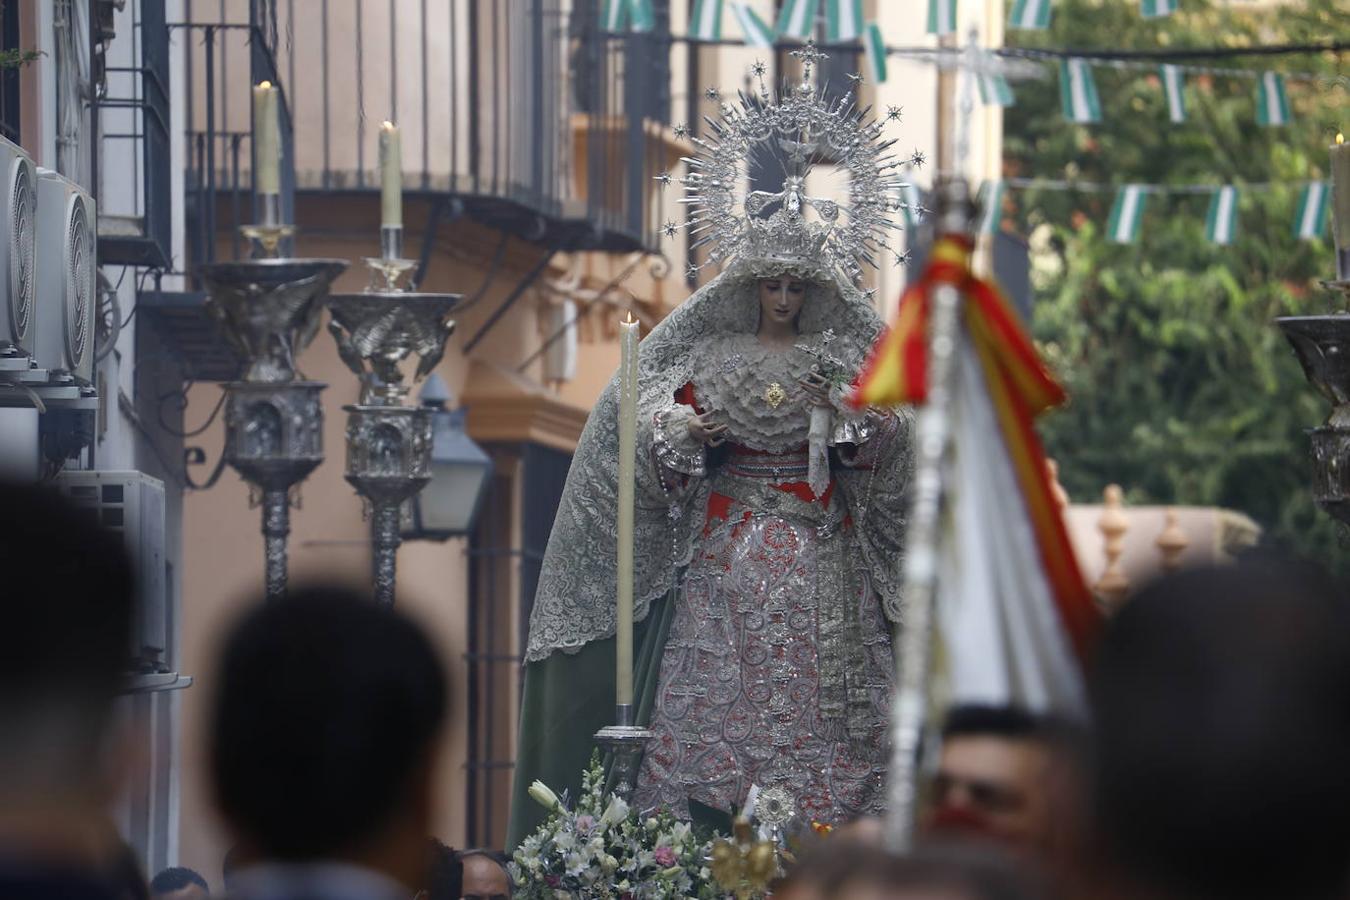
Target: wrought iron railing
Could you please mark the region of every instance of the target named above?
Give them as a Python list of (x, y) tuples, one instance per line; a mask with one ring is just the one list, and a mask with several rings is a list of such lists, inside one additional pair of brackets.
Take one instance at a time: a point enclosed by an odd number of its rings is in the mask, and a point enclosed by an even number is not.
[(292, 177), (299, 193), (377, 191), (378, 125), (384, 119), (398, 120), (403, 132), (405, 189), (414, 194), (455, 198), (466, 215), (517, 236), (562, 249), (632, 250), (655, 247), (662, 210), (652, 178), (672, 152), (668, 134), (670, 39), (662, 0), (656, 31), (639, 35), (602, 33), (591, 5), (560, 0), (248, 0), (248, 22), (195, 18), (188, 5), (190, 96), (188, 115), (189, 197), (193, 258), (210, 259), (215, 231), (239, 225), (251, 195), (248, 85), (266, 75), (283, 87), (285, 118), (294, 122)]

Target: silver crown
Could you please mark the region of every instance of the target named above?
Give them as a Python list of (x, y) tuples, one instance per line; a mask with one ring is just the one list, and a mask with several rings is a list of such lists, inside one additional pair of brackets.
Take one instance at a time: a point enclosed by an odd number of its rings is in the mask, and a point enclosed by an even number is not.
[[(757, 60), (751, 70), (760, 83), (757, 97), (739, 93), (739, 104), (721, 102), (719, 118), (704, 117), (711, 131), (707, 138), (690, 138), (700, 152), (684, 159), (690, 171), (679, 179), (687, 195), (680, 201), (692, 207), (687, 226), (694, 247), (712, 246), (702, 266), (690, 266), (691, 275), (704, 266), (736, 259), (763, 259), (830, 268), (851, 283), (861, 278), (863, 262), (875, 267), (885, 252), (903, 258), (889, 244), (888, 233), (899, 228), (892, 216), (905, 207), (902, 167), (922, 165), (921, 153), (903, 157), (889, 152), (896, 142), (881, 138), (886, 123), (900, 118), (900, 109), (891, 107), (881, 121), (850, 99), (827, 100), (810, 79), (814, 63), (826, 57), (811, 42), (791, 53), (803, 61), (803, 80), (774, 98), (764, 82), (765, 65)], [(836, 166), (848, 179), (846, 195), (838, 201), (809, 195), (806, 182), (814, 168)], [(781, 181), (781, 191), (743, 190), (755, 165), (757, 180)], [(672, 237), (681, 227), (667, 222), (665, 234)], [(663, 173), (656, 180), (669, 185), (672, 176)]]

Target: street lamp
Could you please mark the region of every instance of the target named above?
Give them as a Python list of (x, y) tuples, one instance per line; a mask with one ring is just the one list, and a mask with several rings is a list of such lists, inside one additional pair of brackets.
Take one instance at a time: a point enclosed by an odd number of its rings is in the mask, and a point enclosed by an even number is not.
[(485, 498), (493, 467), (491, 459), (464, 431), (465, 409), (446, 409), (450, 394), (443, 378), (436, 372), (427, 379), (420, 393), (421, 407), (430, 411), (432, 421), (431, 480), (420, 493), (407, 502), (401, 528), (403, 538), (444, 541), (454, 537), (467, 536), (473, 529)]

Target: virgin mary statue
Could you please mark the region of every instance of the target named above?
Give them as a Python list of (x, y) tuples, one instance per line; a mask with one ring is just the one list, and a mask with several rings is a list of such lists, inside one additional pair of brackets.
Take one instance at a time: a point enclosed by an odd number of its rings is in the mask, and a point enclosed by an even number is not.
[[(687, 818), (704, 819), (741, 808), (752, 789), (773, 791), (802, 824), (838, 822), (881, 810), (887, 710), (893, 675), (891, 634), (900, 612), (898, 585), (910, 432), (906, 413), (852, 407), (849, 387), (883, 326), (869, 297), (856, 288), (855, 254), (871, 243), (879, 218), (899, 205), (875, 143), (879, 128), (802, 86), (778, 102), (746, 100), (730, 121), (771, 116), (768, 126), (736, 125), (786, 151), (782, 192), (747, 194), (739, 218), (707, 180), (724, 160), (710, 144), (700, 173), (684, 179), (703, 208), (723, 212), (715, 251), (727, 266), (654, 328), (640, 344), (635, 537), (635, 702), (637, 722), (652, 729), (632, 801), (641, 809), (664, 806)], [(544, 811), (525, 797), (533, 780), (574, 791), (593, 748), (591, 736), (613, 718), (618, 438), (616, 383), (611, 381), (594, 408), (576, 451), (547, 549), (530, 621), (509, 848), (535, 828)], [(814, 154), (824, 154), (850, 177), (849, 198), (840, 204), (808, 197), (802, 188)]]

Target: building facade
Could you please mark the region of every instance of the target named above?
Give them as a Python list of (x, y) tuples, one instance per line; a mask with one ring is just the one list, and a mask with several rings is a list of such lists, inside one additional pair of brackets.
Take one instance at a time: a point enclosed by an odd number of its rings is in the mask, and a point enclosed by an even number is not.
[[(523, 645), (534, 585), (562, 483), (588, 410), (617, 365), (617, 321), (630, 310), (649, 329), (713, 272), (685, 273), (701, 252), (660, 233), (664, 222), (684, 222), (675, 188), (663, 192), (654, 175), (680, 171), (690, 141), (716, 109), (706, 92), (731, 95), (748, 84), (751, 63), (763, 58), (778, 81), (799, 71), (786, 50), (747, 48), (728, 7), (720, 42), (689, 40), (690, 0), (654, 0), (651, 32), (604, 32), (598, 2), (567, 0), (13, 0), (0, 5), (0, 40), (41, 55), (0, 77), (0, 133), (95, 199), (98, 278), (91, 296), (95, 358), (75, 431), (89, 440), (57, 461), (41, 455), (60, 405), (39, 414), (23, 389), (0, 389), (6, 434), (4, 457), (39, 477), (151, 486), (147, 528), (133, 539), (155, 568), (156, 597), (143, 600), (147, 633), (126, 707), (151, 753), (124, 806), (120, 823), (151, 872), (176, 863), (196, 868), (217, 885), (228, 840), (212, 813), (202, 735), (219, 637), (264, 585), (259, 516), (245, 484), (222, 464), (221, 384), (238, 377), (239, 360), (210, 325), (196, 265), (248, 255), (239, 227), (253, 220), (250, 86), (267, 79), (283, 90), (283, 210), (298, 227), (293, 254), (353, 261), (334, 290), (362, 290), (368, 279), (360, 260), (378, 251), (377, 131), (382, 120), (397, 121), (404, 135), (405, 246), (423, 290), (463, 294), (454, 335), (438, 370), (494, 466), (488, 501), (470, 537), (405, 543), (399, 557), (398, 603), (428, 625), (451, 667), (454, 689), (438, 833), (452, 845), (498, 845), (505, 829)], [(307, 378), (323, 382), (325, 461), (297, 491), (291, 516), (291, 578), (370, 583), (371, 547), (361, 502), (343, 478), (344, 405), (356, 401), (359, 386), (322, 333), (297, 361)], [(939, 79), (931, 65), (892, 57), (887, 82), (854, 87), (846, 75), (865, 70), (859, 46), (826, 46), (831, 90), (856, 90), (863, 104), (904, 107), (896, 137), (933, 161), (943, 153)], [(974, 117), (966, 174), (976, 182), (998, 176), (1001, 121), (993, 108)], [(865, 0), (864, 17), (879, 22), (889, 45), (936, 46), (907, 5)], [(985, 42), (1001, 41), (1002, 2), (961, 3), (961, 33), (975, 27)], [(905, 270), (887, 267), (870, 277), (880, 305), (894, 306)], [(753, 0), (764, 21), (776, 19), (777, 0)]]

